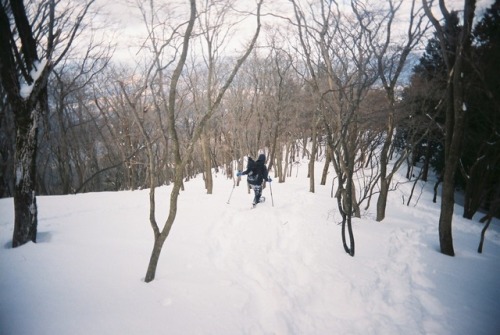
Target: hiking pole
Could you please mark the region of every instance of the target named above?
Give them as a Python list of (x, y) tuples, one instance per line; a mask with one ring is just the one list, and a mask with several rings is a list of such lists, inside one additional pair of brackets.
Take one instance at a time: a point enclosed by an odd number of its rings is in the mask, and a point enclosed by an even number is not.
[(230, 202), (230, 200), (232, 196), (233, 192), (235, 188), (235, 181), (233, 176), (233, 187), (232, 189), (228, 200), (227, 203), (228, 205)]
[(271, 197), (272, 203), (272, 207), (274, 207), (274, 203), (272, 191), (272, 182), (269, 183)]

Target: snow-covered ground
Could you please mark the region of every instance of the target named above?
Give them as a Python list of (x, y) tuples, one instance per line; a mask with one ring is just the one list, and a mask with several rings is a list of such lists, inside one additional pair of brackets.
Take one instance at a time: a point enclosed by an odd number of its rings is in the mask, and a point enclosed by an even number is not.
[[(375, 223), (375, 203), (353, 223), (357, 254), (351, 258), (343, 249), (336, 201), (330, 197), (331, 185), (317, 187), (315, 195), (308, 192), (307, 165), (303, 164), (284, 184), (272, 182), (273, 206), (269, 187), (264, 191), (267, 201), (250, 210), (252, 195), (248, 194), (244, 183), (236, 188), (227, 204), (234, 182), (216, 174), (214, 195), (206, 195), (201, 177), (186, 183), (186, 189), (180, 196), (178, 217), (163, 249), (155, 280), (147, 285), (144, 279), (153, 243), (153, 233), (148, 220), (148, 190), (110, 193), (93, 193), (64, 196), (38, 197), (39, 213), (39, 241), (14, 249), (10, 248), (13, 228), (13, 199), (0, 199), (0, 335), (60, 334), (215, 334), (409, 334), (492, 335), (500, 333), (500, 223), (496, 220), (487, 231), (483, 254), (476, 253), (482, 224), (461, 218), (462, 209), (457, 206), (453, 226), (455, 257), (440, 255), (437, 228), (439, 205), (433, 203), (430, 183), (420, 195), (420, 185), (410, 207), (402, 204), (403, 194), (407, 198), (411, 184), (404, 185), (390, 194), (386, 221)], [(163, 222), (168, 211), (169, 186), (157, 190), (158, 221)], [(317, 164), (318, 174), (323, 164)]]

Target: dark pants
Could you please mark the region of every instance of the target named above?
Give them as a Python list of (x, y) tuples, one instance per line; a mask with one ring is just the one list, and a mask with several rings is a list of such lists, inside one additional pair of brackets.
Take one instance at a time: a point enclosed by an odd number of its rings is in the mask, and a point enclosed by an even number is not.
[(254, 191), (255, 195), (253, 203), (254, 204), (260, 203), (259, 202), (262, 192), (262, 185), (257, 185), (249, 184), (249, 185)]

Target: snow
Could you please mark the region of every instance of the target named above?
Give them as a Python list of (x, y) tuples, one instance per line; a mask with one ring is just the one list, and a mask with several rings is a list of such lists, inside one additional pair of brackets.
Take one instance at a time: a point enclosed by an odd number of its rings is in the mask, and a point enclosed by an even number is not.
[[(163, 249), (154, 282), (146, 284), (144, 278), (153, 244), (153, 233), (148, 220), (149, 203), (148, 190), (37, 197), (39, 213), (38, 244), (31, 243), (15, 249), (10, 248), (13, 229), (13, 199), (0, 199), (0, 319), (0, 334), (367, 334), (414, 334), (493, 335), (500, 329), (500, 223), (496, 219), (487, 231), (483, 254), (476, 253), (482, 224), (461, 218), (462, 209), (457, 205), (453, 226), (455, 258), (439, 254), (438, 230), (439, 205), (432, 203), (432, 182), (426, 185), (410, 206), (403, 205), (401, 198), (407, 199), (412, 183), (400, 184), (398, 190), (390, 193), (386, 221), (375, 222), (375, 209), (371, 208), (353, 222), (357, 254), (351, 258), (343, 249), (336, 201), (330, 197), (331, 185), (317, 186), (315, 195), (308, 192), (307, 165), (304, 161), (284, 184), (272, 183), (272, 200), (269, 187), (264, 190), (265, 202), (250, 210), (252, 195), (247, 193), (244, 183), (235, 188), (228, 203), (234, 183), (218, 173), (214, 179), (214, 195), (206, 195), (201, 176), (186, 183), (186, 189), (180, 195), (178, 216)], [(169, 186), (157, 190), (157, 220), (164, 223), (168, 210)], [(319, 173), (323, 164), (316, 164)]]
[(18, 165), (16, 169), (16, 186), (19, 186), (23, 178), (23, 170), (21, 165)]
[(40, 77), (47, 64), (47, 60), (45, 59), (40, 60), (42, 61), (35, 61), (33, 65), (34, 68), (30, 71), (30, 76), (33, 81), (30, 85), (23, 80), (21, 80), (20, 95), (24, 100), (28, 99), (37, 81)]

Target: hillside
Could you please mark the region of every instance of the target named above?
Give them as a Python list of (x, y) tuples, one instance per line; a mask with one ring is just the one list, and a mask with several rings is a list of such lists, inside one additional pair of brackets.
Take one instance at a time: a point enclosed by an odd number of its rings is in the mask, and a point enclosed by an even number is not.
[[(285, 184), (272, 183), (272, 200), (269, 187), (264, 192), (267, 201), (250, 210), (251, 198), (244, 184), (236, 188), (227, 204), (234, 183), (220, 174), (215, 176), (214, 196), (205, 194), (201, 177), (188, 182), (180, 197), (178, 217), (163, 249), (155, 281), (146, 285), (143, 281), (153, 243), (153, 234), (148, 219), (148, 190), (44, 197), (39, 197), (39, 241), (14, 249), (10, 248), (13, 225), (13, 199), (0, 199), (0, 333), (4, 335), (41, 334), (333, 334), (459, 334), (494, 335), (500, 328), (500, 223), (496, 220), (487, 232), (483, 254), (476, 253), (482, 224), (462, 219), (461, 210), (457, 205), (453, 226), (456, 257), (440, 255), (437, 228), (439, 205), (432, 203), (432, 185), (425, 186), (410, 206), (403, 205), (401, 198), (411, 185), (404, 185), (390, 194), (386, 221), (376, 223), (374, 204), (353, 225), (356, 244), (356, 257), (349, 257), (343, 250), (336, 202), (330, 197), (331, 179), (314, 194), (308, 192), (305, 163), (301, 165), (297, 175), (289, 178)], [(162, 223), (168, 210), (169, 186), (157, 191), (158, 219)]]

